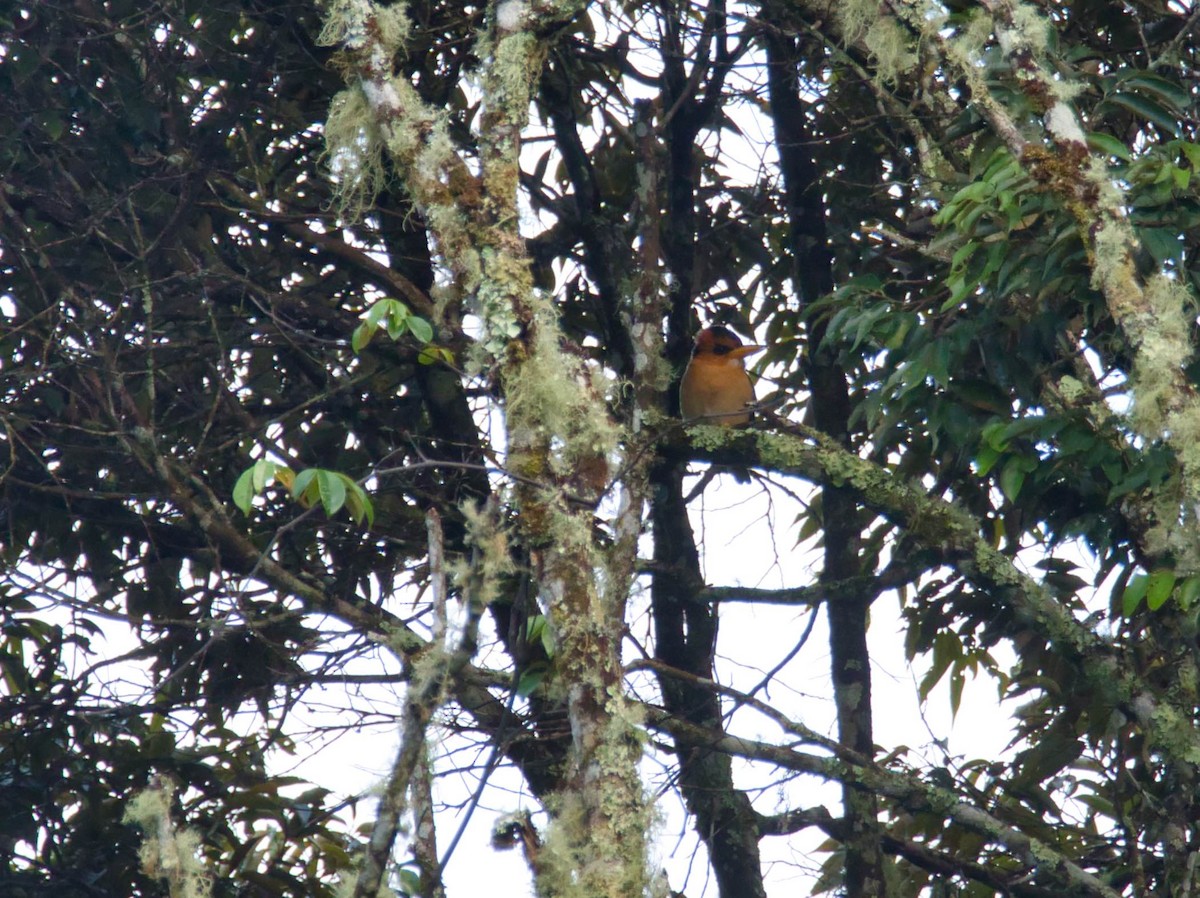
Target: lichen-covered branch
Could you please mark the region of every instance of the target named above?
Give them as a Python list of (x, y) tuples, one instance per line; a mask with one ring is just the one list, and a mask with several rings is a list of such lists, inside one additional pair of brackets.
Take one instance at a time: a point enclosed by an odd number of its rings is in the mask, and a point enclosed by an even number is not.
[(841, 746), (836, 746), (836, 755), (832, 757), (812, 754), (758, 740), (713, 731), (659, 711), (647, 710), (647, 718), (651, 727), (669, 733), (680, 743), (775, 765), (783, 769), (805, 772), (892, 799), (912, 811), (934, 811), (1002, 846), (1025, 866), (1026, 870), (1077, 894), (1106, 898), (1118, 898), (1119, 893), (1065, 855), (1039, 840), (1028, 836), (980, 808), (963, 800), (953, 791), (925, 781), (913, 775), (889, 770)]
[(331, 154), (350, 153), (365, 172), (372, 159), (355, 148), (363, 140), (378, 141), (403, 174), (405, 184), (435, 235), (442, 257), (474, 304), (484, 328), (473, 364), (496, 372), (504, 398), (509, 467), (520, 477), (513, 491), (521, 538), (530, 550), (541, 605), (556, 635), (556, 679), (566, 701), (572, 727), (571, 769), (550, 808), (553, 818), (537, 873), (538, 892), (549, 895), (640, 896), (646, 877), (645, 843), (648, 820), (637, 765), (641, 753), (637, 719), (623, 695), (620, 660), (625, 595), (600, 589), (598, 578), (604, 559), (594, 541), (592, 506), (571, 499), (580, 495), (596, 502), (608, 488), (608, 466), (621, 432), (606, 414), (602, 385), (582, 358), (565, 351), (553, 301), (535, 287), (519, 228), (520, 138), (528, 117), (532, 85), (540, 73), (547, 45), (539, 36), (578, 13), (579, 5), (504, 0), (490, 8), (488, 26), (476, 49), (484, 65), (477, 84), (482, 100), (477, 174), (472, 173), (451, 140), (442, 115), (421, 102), (411, 84), (393, 75), (391, 60), (404, 49), (404, 5), (382, 8), (364, 0), (340, 3), (330, 15), (325, 38), (344, 47), (355, 82), (336, 103), (329, 122)]
[(147, 788), (132, 798), (125, 811), (124, 820), (140, 827), (145, 835), (139, 855), (143, 870), (148, 876), (165, 881), (171, 898), (208, 898), (212, 892), (213, 876), (205, 869), (199, 854), (201, 839), (198, 833), (178, 826), (172, 818), (172, 804), (177, 786), (169, 779), (160, 777), (153, 780)]
[[(483, 597), (467, 583), (462, 592), (469, 611), (457, 645), (452, 648), (441, 644), (447, 633), (447, 608), (446, 583), (442, 575), (443, 537), (439, 515), (434, 509), (427, 517), (435, 608), (438, 616), (434, 628), (435, 639), (424, 652), (412, 659), (402, 718), (400, 744), (380, 800), (376, 818), (352, 892), (353, 898), (373, 898), (384, 883), (396, 838), (409, 803), (410, 789), (420, 796), (426, 787), (417, 782), (425, 773), (428, 729), (434, 715), (449, 694), (450, 684), (467, 666), (476, 652), (479, 621), (484, 607)], [(437, 884), (430, 873), (437, 869), (436, 854), (424, 857), (423, 872), (432, 887)], [(418, 801), (416, 817), (419, 827), (422, 808), (428, 811), (427, 827), (432, 827), (431, 801)], [(426, 848), (434, 844), (430, 832), (420, 843)], [(488, 569), (490, 562), (486, 561), (477, 567)]]
[(1178, 763), (1193, 765), (1200, 760), (1200, 737), (1186, 713), (1165, 703), (1135, 676), (1123, 670), (1114, 649), (1099, 634), (1074, 617), (1055, 596), (981, 536), (981, 527), (965, 511), (944, 499), (933, 496), (880, 465), (853, 454), (812, 428), (787, 422), (776, 422), (783, 432), (758, 431), (731, 436), (718, 428), (691, 428), (698, 456), (718, 461), (751, 459), (777, 472), (792, 474), (817, 484), (828, 478), (852, 488), (864, 504), (898, 525), (923, 548), (930, 551), (1006, 609), (1021, 626), (1030, 628), (1076, 665), (1099, 694), (1109, 695), (1114, 705), (1137, 722), (1157, 750)]

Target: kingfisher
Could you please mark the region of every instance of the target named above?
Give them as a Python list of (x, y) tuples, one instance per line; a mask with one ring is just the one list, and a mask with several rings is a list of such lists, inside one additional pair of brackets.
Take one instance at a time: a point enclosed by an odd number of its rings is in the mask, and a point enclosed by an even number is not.
[(680, 390), (680, 406), (684, 420), (724, 426), (742, 426), (750, 421), (750, 407), (755, 401), (754, 389), (744, 363), (745, 357), (767, 347), (755, 344), (743, 344), (737, 335), (726, 327), (714, 325), (701, 330), (695, 340), (691, 357), (682, 379)]

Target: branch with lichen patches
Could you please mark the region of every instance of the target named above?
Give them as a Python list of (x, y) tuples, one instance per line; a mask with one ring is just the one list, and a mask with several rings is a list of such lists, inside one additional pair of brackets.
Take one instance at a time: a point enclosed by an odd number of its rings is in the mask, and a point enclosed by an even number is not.
[(126, 806), (123, 820), (141, 827), (145, 836), (138, 854), (144, 871), (149, 877), (166, 881), (171, 898), (207, 898), (212, 892), (213, 877), (204, 867), (198, 855), (201, 847), (201, 838), (196, 832), (178, 827), (172, 819), (172, 805), (177, 785), (167, 777), (156, 777), (147, 788), (134, 796)]
[(1074, 617), (1048, 589), (1017, 567), (1013, 560), (993, 547), (981, 534), (980, 524), (961, 508), (926, 491), (873, 461), (859, 457), (814, 429), (774, 417), (776, 432), (758, 430), (731, 434), (725, 427), (691, 427), (691, 457), (716, 462), (760, 465), (775, 472), (794, 475), (818, 485), (826, 478), (855, 490), (864, 504), (906, 531), (911, 538), (1013, 614), (1021, 624), (1039, 634), (1078, 669), (1099, 694), (1111, 694), (1117, 707), (1137, 721), (1155, 748), (1175, 762), (1193, 767), (1200, 758), (1200, 733), (1192, 726), (1187, 708), (1176, 708), (1145, 688), (1139, 678), (1125, 671), (1111, 645)]
[(1002, 846), (1025, 866), (1027, 870), (1067, 889), (1070, 893), (1105, 898), (1119, 898), (1119, 893), (1054, 848), (1012, 827), (980, 808), (963, 800), (953, 791), (925, 781), (911, 774), (889, 770), (835, 743), (831, 747), (837, 756), (831, 757), (803, 753), (790, 748), (710, 730), (653, 708), (647, 708), (648, 723), (653, 728), (670, 734), (679, 746), (693, 746), (708, 751), (723, 752), (733, 756), (773, 764), (783, 769), (809, 773), (831, 781), (842, 782), (894, 800), (911, 811), (932, 811)]
[(477, 56), (482, 60), (479, 177), (466, 176), (442, 116), (422, 104), (411, 84), (392, 75), (391, 58), (402, 49), (404, 33), (395, 23), (395, 7), (385, 11), (366, 0), (344, 0), (331, 15), (324, 39), (342, 43), (359, 84), (344, 93), (342, 114), (329, 117), (333, 148), (376, 134), (404, 172), (407, 187), (466, 292), (473, 296), (484, 330), (473, 361), (476, 368), (496, 370), (504, 396), (510, 467), (522, 477), (513, 493), (522, 537), (534, 551), (541, 603), (557, 639), (556, 676), (564, 686), (573, 737), (571, 763), (562, 792), (548, 805), (553, 817), (537, 879), (541, 894), (631, 897), (643, 895), (646, 878), (646, 836), (649, 820), (637, 766), (641, 753), (638, 723), (624, 695), (620, 658), (625, 595), (601, 594), (596, 580), (603, 556), (595, 542), (591, 509), (571, 506), (565, 494), (579, 493), (599, 498), (607, 488), (609, 459), (620, 442), (620, 431), (606, 413), (602, 384), (583, 359), (566, 351), (553, 300), (535, 288), (519, 228), (520, 138), (528, 118), (531, 87), (544, 62), (547, 43), (534, 32), (575, 15), (581, 7), (570, 1), (532, 3), (504, 0), (492, 8), (488, 31), (479, 37)]

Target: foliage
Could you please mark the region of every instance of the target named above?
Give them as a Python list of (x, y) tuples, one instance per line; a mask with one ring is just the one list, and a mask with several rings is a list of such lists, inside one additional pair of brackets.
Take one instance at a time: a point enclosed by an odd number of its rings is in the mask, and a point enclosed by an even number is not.
[[(650, 892), (647, 793), (676, 796), (708, 853), (713, 895), (754, 897), (783, 889), (764, 860), (772, 836), (787, 838), (815, 889), (852, 895), (1188, 895), (1195, 887), (1200, 690), (1200, 400), (1194, 352), (1200, 216), (1196, 12), (1182, 3), (866, 3), (625, 3), (272, 3), (265, 0), (43, 1), (0, 8), (0, 333), (0, 894), (69, 896), (168, 895), (172, 880), (144, 862), (155, 819), (203, 862), (215, 896), (373, 894), (380, 883), (410, 895), (440, 895), (463, 746), (484, 750), (471, 787), (489, 808), (512, 800), (485, 784), (497, 765), (514, 770), (540, 814), (510, 825), (540, 895)], [(955, 714), (981, 680), (1007, 700), (1015, 740), (1003, 756), (975, 758), (878, 743), (871, 675), (883, 611), (897, 597), (918, 700), (946, 693)], [(747, 432), (679, 428), (674, 391), (697, 327), (711, 320), (770, 345), (757, 372), (765, 409)], [(354, 799), (279, 772), (314, 748), (299, 714), (316, 694), (342, 696), (321, 727), (403, 740), (368, 837), (352, 827)], [(811, 553), (813, 580), (755, 591), (760, 576), (701, 537), (738, 511), (704, 511), (697, 497), (732, 487), (726, 466), (755, 467), (754, 493), (802, 509), (772, 540)], [(795, 608), (796, 648), (772, 659), (719, 631), (719, 605)], [(783, 697), (828, 656), (835, 738), (802, 721)], [(757, 689), (734, 688), (747, 665), (767, 672)], [(667, 770), (662, 783), (642, 783), (649, 757)]]

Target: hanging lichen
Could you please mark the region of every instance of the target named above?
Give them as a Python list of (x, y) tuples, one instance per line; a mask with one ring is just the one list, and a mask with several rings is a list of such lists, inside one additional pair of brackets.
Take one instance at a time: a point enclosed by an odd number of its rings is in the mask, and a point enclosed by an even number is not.
[(177, 828), (171, 816), (171, 806), (175, 791), (175, 784), (161, 777), (149, 787), (135, 795), (127, 804), (123, 817), (124, 821), (140, 827), (144, 834), (139, 853), (143, 871), (149, 876), (166, 882), (172, 898), (208, 898), (212, 890), (212, 877), (204, 868), (199, 856), (202, 840), (199, 834), (187, 829)]

